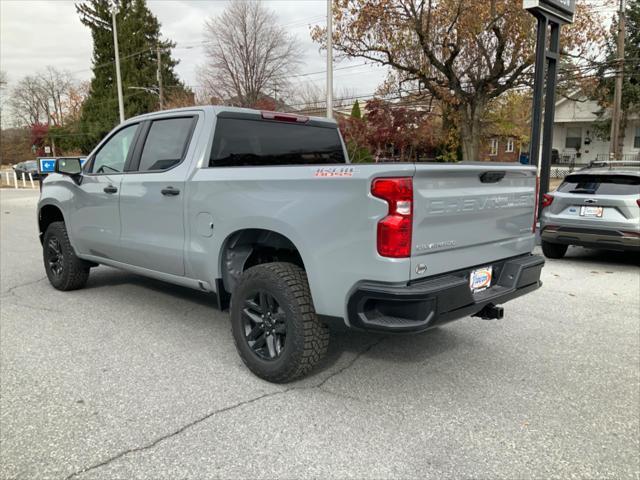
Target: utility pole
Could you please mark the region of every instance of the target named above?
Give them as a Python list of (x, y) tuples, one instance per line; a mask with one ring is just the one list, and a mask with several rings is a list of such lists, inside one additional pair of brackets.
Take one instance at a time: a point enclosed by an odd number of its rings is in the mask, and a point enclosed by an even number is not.
[(619, 142), (622, 112), (621, 104), (622, 100), (623, 77), (624, 61), (625, 37), (625, 25), (626, 21), (625, 14), (625, 0), (620, 0), (618, 26), (617, 49), (616, 76), (614, 98), (612, 110), (610, 138), (610, 158), (617, 160), (621, 159), (621, 155)]
[(122, 88), (119, 54), (116, 20), (116, 14), (118, 10), (118, 6), (116, 2), (114, 2), (111, 7), (113, 31), (114, 43), (115, 57), (116, 69), (117, 85), (117, 89), (119, 108), (120, 121), (121, 123), (125, 121)]
[(158, 44), (156, 49), (157, 59), (157, 80), (158, 84), (159, 104), (160, 110), (164, 109), (163, 85), (162, 80), (162, 70), (161, 58), (160, 45)]
[(332, 0), (327, 0), (327, 69), (326, 102), (327, 106), (326, 111), (326, 115), (329, 119), (333, 117), (333, 55), (332, 32)]

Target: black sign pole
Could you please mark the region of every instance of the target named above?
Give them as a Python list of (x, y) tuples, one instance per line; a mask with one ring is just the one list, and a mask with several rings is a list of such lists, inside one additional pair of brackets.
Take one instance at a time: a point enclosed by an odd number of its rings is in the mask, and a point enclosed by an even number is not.
[[(539, 181), (539, 195), (537, 201), (540, 206), (544, 194), (548, 192), (550, 176), (553, 138), (553, 127), (555, 111), (555, 91), (557, 83), (557, 74), (560, 51), (560, 32), (562, 24), (573, 23), (576, 0), (523, 0), (523, 7), (537, 18), (537, 36), (532, 114), (531, 134), (529, 163), (538, 167)], [(541, 137), (543, 98), (544, 100), (544, 124), (541, 143)], [(551, 30), (548, 47), (547, 43), (550, 29)]]
[(561, 24), (549, 20), (551, 29), (549, 49), (546, 54), (547, 68), (547, 78), (545, 104), (544, 123), (542, 154), (542, 161), (540, 171), (540, 180), (539, 197), (538, 201), (542, 202), (542, 196), (549, 191), (553, 137), (553, 129), (555, 113), (555, 105), (557, 78), (557, 71), (560, 52), (560, 34)]
[(535, 14), (538, 20), (534, 83), (532, 113), (531, 137), (530, 141), (529, 158), (529, 164), (538, 166), (540, 157), (540, 140), (542, 116), (542, 109), (544, 90), (545, 66), (545, 57), (548, 27), (547, 17), (541, 14)]

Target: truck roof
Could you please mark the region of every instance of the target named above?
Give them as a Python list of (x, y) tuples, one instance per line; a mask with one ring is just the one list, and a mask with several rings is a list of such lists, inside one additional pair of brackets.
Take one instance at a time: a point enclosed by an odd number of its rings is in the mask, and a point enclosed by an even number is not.
[[(257, 116), (261, 117), (263, 110), (221, 105), (203, 105), (197, 106), (187, 107), (151, 112), (127, 119), (127, 121), (138, 120), (182, 112), (188, 112), (198, 110), (213, 113), (216, 117), (223, 113), (232, 114)], [(334, 119), (323, 117), (301, 115), (294, 112), (272, 112), (276, 114), (302, 116), (309, 119), (310, 123), (317, 125), (331, 126), (334, 127), (338, 124)]]

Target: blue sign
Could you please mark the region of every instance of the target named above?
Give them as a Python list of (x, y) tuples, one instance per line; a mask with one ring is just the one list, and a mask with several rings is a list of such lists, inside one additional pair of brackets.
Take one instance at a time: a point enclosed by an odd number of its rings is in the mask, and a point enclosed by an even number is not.
[[(46, 157), (48, 158), (39, 158), (38, 161), (39, 169), (40, 173), (44, 174), (55, 173), (55, 165), (57, 158)], [(86, 157), (82, 157), (80, 160), (81, 167), (83, 167), (87, 159)]]
[(55, 171), (55, 167), (56, 159), (54, 158), (39, 158), (39, 167), (40, 173), (52, 173)]

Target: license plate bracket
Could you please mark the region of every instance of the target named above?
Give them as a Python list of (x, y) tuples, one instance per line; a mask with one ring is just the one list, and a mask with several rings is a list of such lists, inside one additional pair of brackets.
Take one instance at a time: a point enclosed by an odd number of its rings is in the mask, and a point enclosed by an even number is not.
[(469, 283), (470, 289), (472, 293), (477, 293), (485, 290), (490, 287), (492, 282), (493, 268), (492, 266), (485, 266), (471, 271), (469, 279)]
[(603, 215), (603, 211), (604, 211), (603, 207), (599, 206), (587, 206), (583, 205), (580, 209), (580, 216), (587, 217), (592, 217), (601, 218)]

